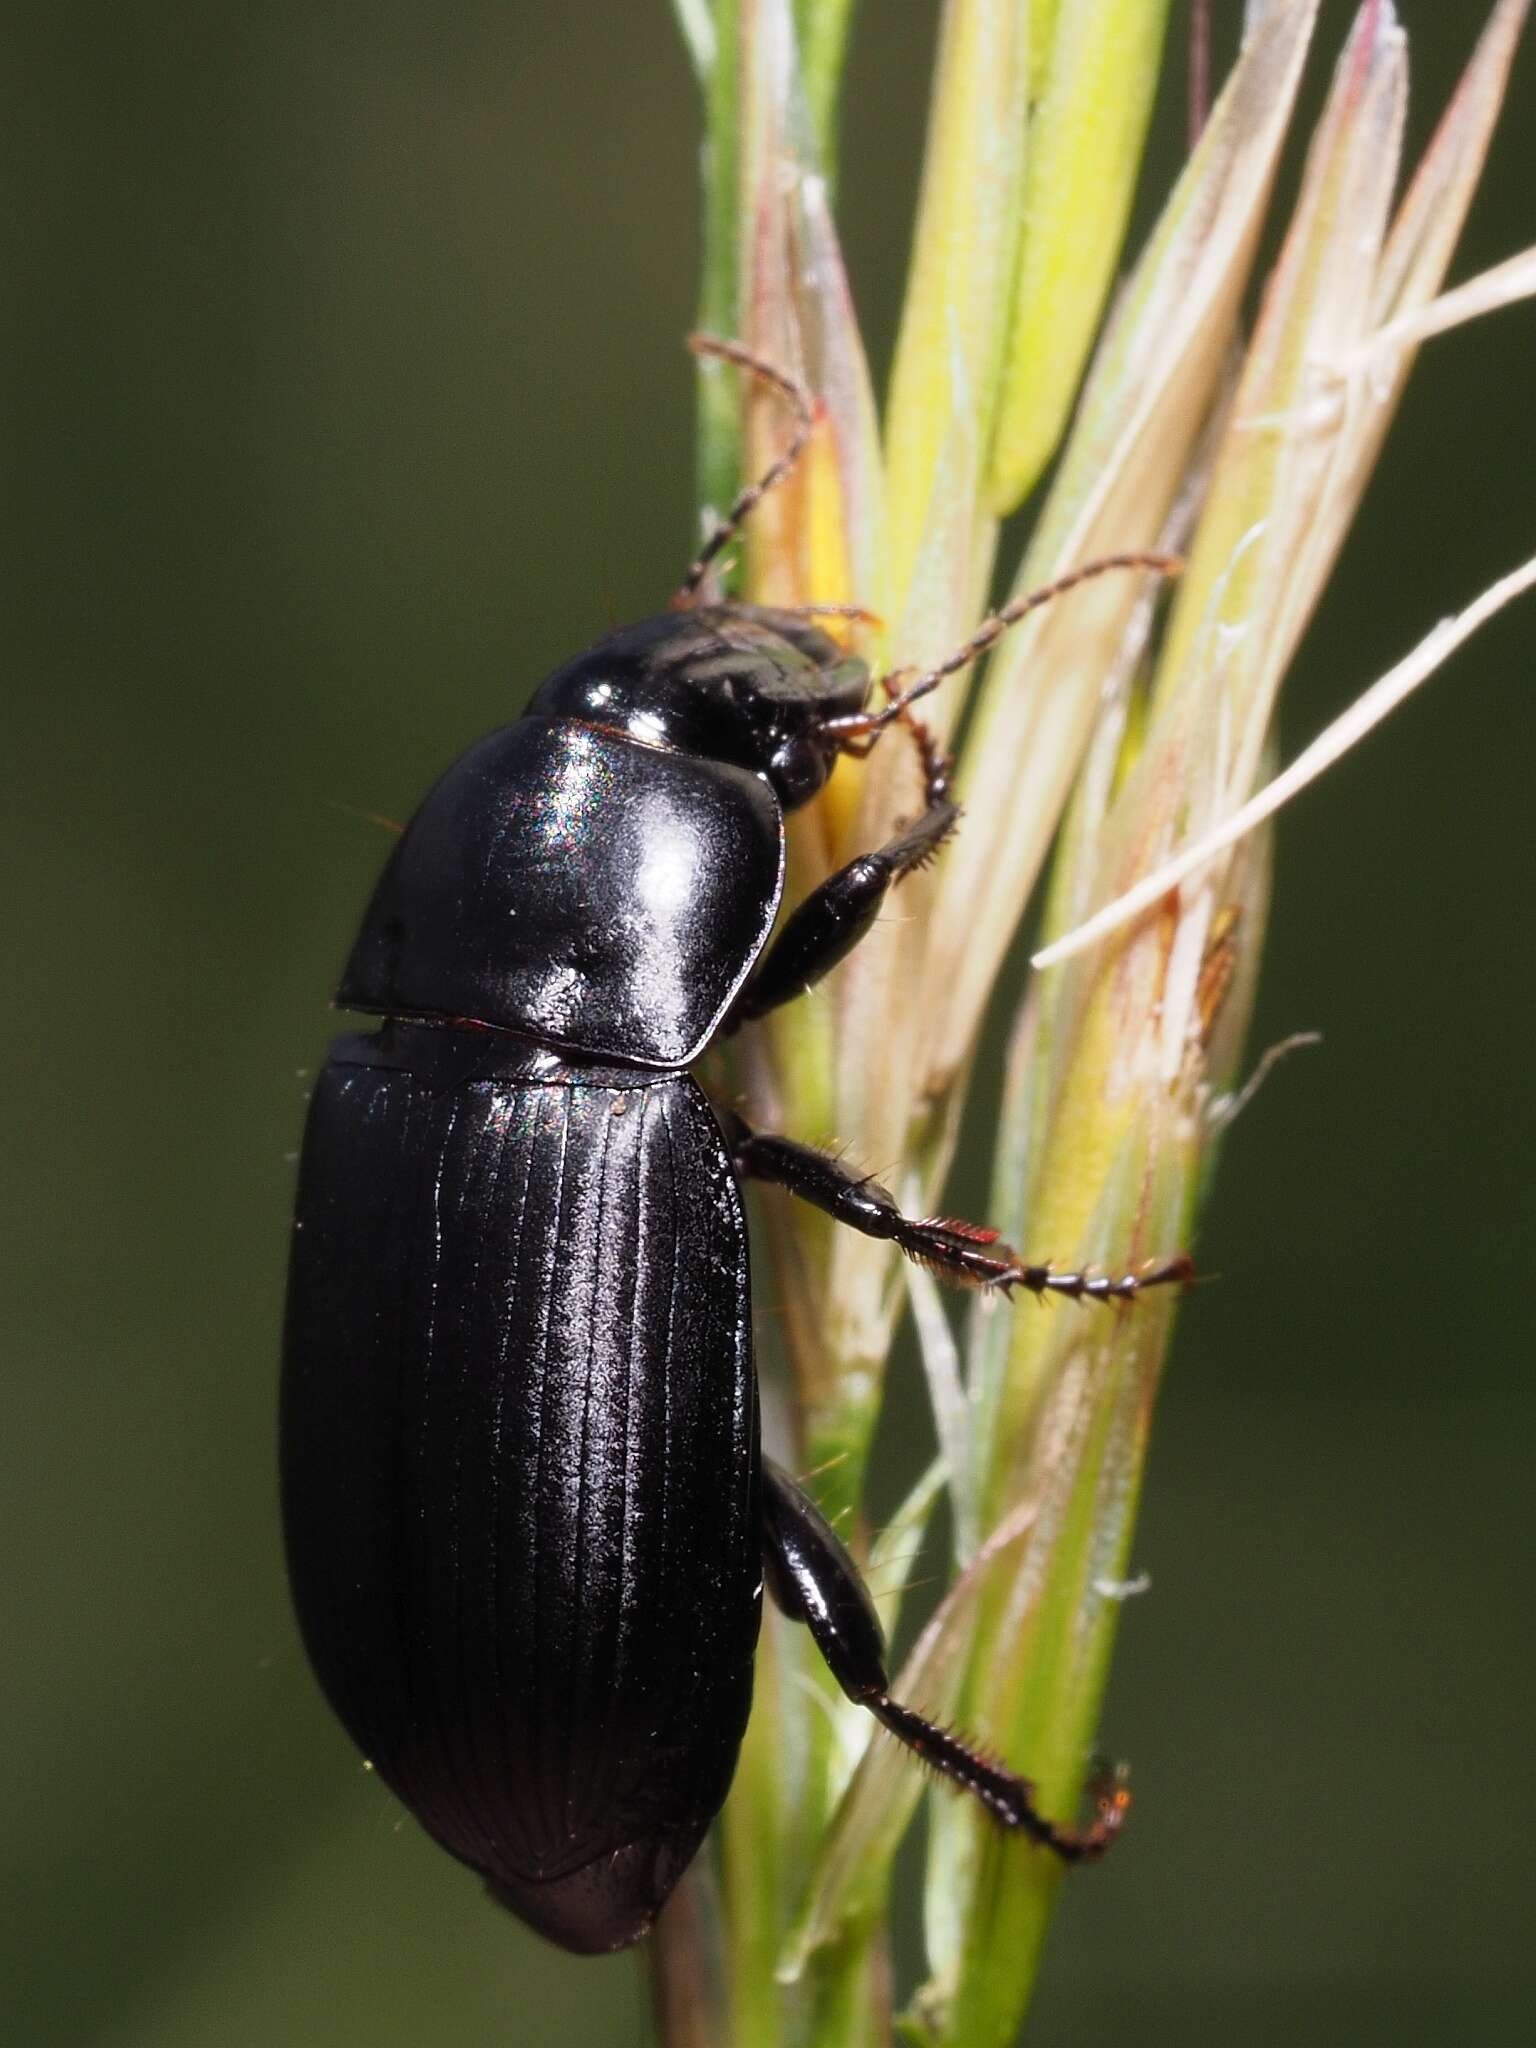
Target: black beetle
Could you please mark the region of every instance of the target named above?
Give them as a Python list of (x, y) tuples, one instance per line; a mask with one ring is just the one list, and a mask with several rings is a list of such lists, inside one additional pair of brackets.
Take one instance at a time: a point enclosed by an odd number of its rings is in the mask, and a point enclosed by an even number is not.
[[(1071, 1860), (1099, 1853), (1119, 1823), (1126, 1795), (1106, 1786), (1094, 1825), (1079, 1834), (1040, 1816), (1025, 1783), (889, 1697), (880, 1629), (854, 1563), (807, 1495), (759, 1450), (742, 1177), (770, 1180), (960, 1281), (1114, 1299), (1186, 1273), (1185, 1260), (1119, 1279), (1027, 1266), (974, 1226), (903, 1218), (886, 1190), (829, 1157), (714, 1112), (687, 1070), (718, 1033), (802, 992), (867, 931), (890, 884), (930, 856), (955, 823), (946, 767), (908, 707), (1022, 611), (998, 614), (958, 656), (867, 714), (870, 674), (804, 614), (694, 601), (714, 553), (803, 445), (810, 412), (794, 387), (728, 344), (717, 347), (789, 392), (802, 414), (798, 438), (711, 538), (671, 613), (612, 634), (543, 683), (522, 718), (476, 745), (441, 778), (395, 847), (366, 916), (336, 1000), (386, 1019), (377, 1033), (340, 1038), (314, 1092), (300, 1168), (287, 1315), (281, 1425), (281, 1480), (289, 1572), (305, 1645), (329, 1701), (360, 1749), (426, 1829), (535, 1929), (578, 1953), (619, 1949), (645, 1934), (725, 1798), (748, 1712), (763, 1579), (787, 1614), (806, 1623), (846, 1693), (999, 1817)], [(783, 882), (785, 813), (820, 790), (839, 752), (861, 750), (898, 718), (916, 738), (926, 769), (926, 809), (888, 844), (832, 875), (771, 937)]]

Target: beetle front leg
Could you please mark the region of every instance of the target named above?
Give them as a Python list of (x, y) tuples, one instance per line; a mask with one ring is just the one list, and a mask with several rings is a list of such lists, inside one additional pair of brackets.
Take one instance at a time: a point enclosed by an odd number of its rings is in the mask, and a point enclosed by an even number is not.
[(840, 963), (869, 932), (892, 885), (930, 860), (954, 828), (960, 811), (946, 793), (936, 796), (917, 820), (875, 851), (856, 857), (819, 886), (788, 916), (731, 1010), (728, 1026), (731, 1030), (801, 996)]
[(1061, 1827), (1038, 1812), (1030, 1783), (979, 1753), (973, 1745), (890, 1697), (882, 1631), (867, 1590), (853, 1560), (817, 1506), (780, 1466), (763, 1460), (765, 1572), (769, 1591), (783, 1613), (808, 1627), (826, 1663), (848, 1698), (874, 1715), (901, 1743), (946, 1779), (978, 1799), (1002, 1826), (1024, 1833), (1068, 1863), (1099, 1857), (1121, 1828), (1131, 1801), (1120, 1780), (1108, 1778), (1095, 1788), (1097, 1819), (1085, 1831)]
[(903, 1214), (890, 1192), (872, 1177), (860, 1175), (839, 1160), (793, 1140), (754, 1132), (737, 1116), (729, 1123), (733, 1158), (738, 1174), (784, 1188), (863, 1234), (895, 1243), (906, 1255), (952, 1283), (1011, 1291), (1015, 1288), (1107, 1303), (1130, 1300), (1147, 1287), (1189, 1282), (1194, 1274), (1193, 1261), (1184, 1253), (1121, 1275), (1056, 1269), (1047, 1263), (1026, 1263), (990, 1229), (953, 1218), (912, 1219)]

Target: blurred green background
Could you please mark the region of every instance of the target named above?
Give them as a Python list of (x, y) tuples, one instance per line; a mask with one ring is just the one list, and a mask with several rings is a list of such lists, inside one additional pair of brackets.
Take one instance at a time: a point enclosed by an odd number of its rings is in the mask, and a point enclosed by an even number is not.
[[(689, 551), (697, 111), (663, 0), (187, 4), (26, 8), (4, 29), (7, 682), (4, 760), (6, 1031), (3, 1693), (0, 1697), (0, 2039), (19, 2048), (528, 2044), (564, 2030), (630, 2048), (644, 2032), (633, 1965), (567, 1960), (497, 1913), (361, 1773), (303, 1669), (280, 1580), (270, 1438), (286, 1215), (306, 1080), (334, 1027), (324, 1002), (386, 841), (358, 812), (404, 816), (435, 770), (607, 623), (656, 609)], [(1220, 1278), (1183, 1315), (1136, 1556), (1154, 1591), (1128, 1609), (1104, 1737), (1136, 1766), (1135, 1839), (1069, 1891), (1031, 2038), (1079, 2043), (1519, 2040), (1533, 2022), (1532, 1243), (1531, 683), (1536, 607), (1494, 627), (1385, 732), (1286, 815), (1256, 1043), (1314, 1025), (1327, 1043), (1281, 1071), (1230, 1139), (1199, 1257)], [(1283, 713), (1290, 751), (1428, 624), (1536, 546), (1532, 408), (1536, 318), (1526, 309), (1432, 346)], [(890, 350), (935, 11), (929, 0), (864, 0), (849, 80), (842, 217), (876, 356)], [(1536, 212), (1529, 49), (1457, 274), (1531, 241)], [(1421, 140), (1484, 9), (1403, 0), (1416, 51), (1413, 137)], [(1161, 191), (1179, 152), (1183, 107), (1170, 91), (1147, 185)], [(1314, 94), (1349, 10), (1327, 3)]]

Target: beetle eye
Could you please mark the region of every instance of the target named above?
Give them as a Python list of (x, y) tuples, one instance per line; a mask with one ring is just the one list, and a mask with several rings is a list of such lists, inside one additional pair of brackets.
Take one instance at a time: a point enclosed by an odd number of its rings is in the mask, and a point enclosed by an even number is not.
[(792, 809), (806, 802), (824, 786), (831, 766), (822, 750), (810, 738), (799, 736), (784, 740), (772, 755), (766, 770), (768, 778), (786, 809)]

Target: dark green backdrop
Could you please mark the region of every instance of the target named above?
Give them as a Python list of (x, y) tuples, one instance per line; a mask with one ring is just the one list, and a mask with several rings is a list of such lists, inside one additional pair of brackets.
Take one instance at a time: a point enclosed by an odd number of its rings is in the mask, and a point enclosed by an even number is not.
[[(324, 1000), (384, 840), (356, 811), (402, 815), (443, 760), (511, 711), (554, 659), (668, 591), (691, 537), (689, 320), (695, 265), (695, 99), (662, 0), (40, 5), (5, 36), (4, 326), (11, 450), (5, 494), (5, 1144), (0, 2036), (21, 2048), (398, 2048), (640, 2039), (631, 1965), (569, 1962), (496, 1913), (361, 1774), (301, 1667), (280, 1578), (273, 1505), (271, 1409), (288, 1191), (305, 1082), (333, 1027)], [(1156, 1589), (1128, 1613), (1105, 1735), (1137, 1768), (1135, 1840), (1070, 1890), (1033, 2038), (1079, 2043), (1514, 2040), (1532, 2019), (1532, 1454), (1531, 675), (1536, 607), (1498, 624), (1382, 736), (1285, 816), (1258, 1039), (1317, 1025), (1328, 1043), (1279, 1075), (1230, 1141), (1200, 1260), (1223, 1276), (1183, 1316), (1137, 1552)], [(1536, 320), (1526, 309), (1432, 347), (1284, 710), (1291, 749), (1437, 616), (1536, 546), (1531, 417)], [(932, 10), (926, 0), (865, 0), (848, 96), (844, 225), (871, 334), (887, 351), (912, 190)], [(1533, 63), (1527, 50), (1460, 273), (1534, 238)], [(1416, 137), (1483, 9), (1404, 0), (1417, 45)], [(1171, 105), (1152, 178), (1166, 179), (1180, 114)]]

